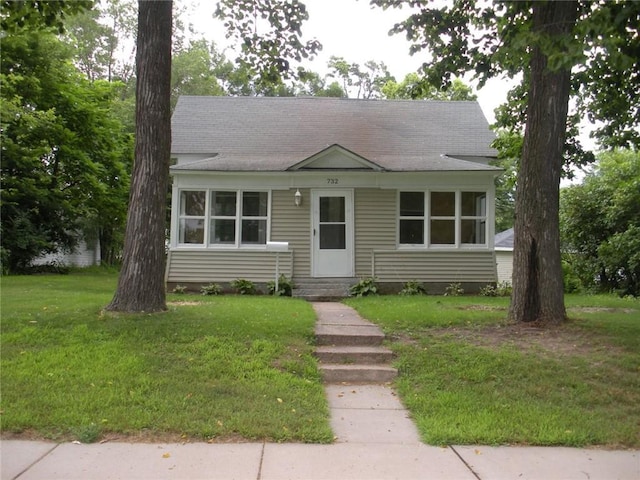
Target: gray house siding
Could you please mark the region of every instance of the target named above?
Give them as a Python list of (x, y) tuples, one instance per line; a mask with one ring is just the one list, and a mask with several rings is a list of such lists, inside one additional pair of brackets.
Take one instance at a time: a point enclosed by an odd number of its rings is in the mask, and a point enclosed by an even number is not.
[(356, 189), (355, 194), (355, 266), (356, 276), (361, 277), (371, 276), (372, 268), (373, 252), (378, 249), (395, 249), (396, 243), (396, 200), (397, 194), (395, 190), (385, 190), (370, 188), (366, 189)]
[[(289, 248), (293, 256), (293, 278), (309, 277), (311, 271), (310, 220), (310, 207), (308, 201), (296, 208), (293, 201), (295, 189), (289, 190), (277, 190), (272, 192), (272, 208), (271, 241), (284, 241), (289, 242)], [(309, 189), (299, 189), (304, 199), (310, 199)]]

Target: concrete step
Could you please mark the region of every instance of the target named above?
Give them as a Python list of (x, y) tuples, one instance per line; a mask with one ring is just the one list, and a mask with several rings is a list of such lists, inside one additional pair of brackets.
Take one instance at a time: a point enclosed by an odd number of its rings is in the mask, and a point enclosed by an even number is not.
[(386, 348), (377, 346), (318, 346), (315, 351), (316, 356), (322, 363), (345, 364), (378, 364), (390, 362), (394, 356), (392, 351)]
[(397, 375), (397, 369), (386, 365), (362, 365), (358, 364), (352, 365), (330, 364), (320, 364), (319, 368), (325, 383), (355, 382), (353, 383), (385, 383), (393, 381)]
[(330, 325), (316, 324), (315, 334), (318, 345), (353, 346), (376, 346), (381, 345), (384, 338), (384, 335), (378, 327), (373, 325), (367, 326), (350, 326)]

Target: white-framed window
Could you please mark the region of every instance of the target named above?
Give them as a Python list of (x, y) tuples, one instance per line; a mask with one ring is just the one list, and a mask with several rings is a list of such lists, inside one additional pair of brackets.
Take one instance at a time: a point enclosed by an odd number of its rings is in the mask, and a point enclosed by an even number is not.
[(205, 190), (181, 190), (179, 197), (179, 208), (178, 237), (180, 245), (219, 247), (266, 246), (268, 234), (270, 195), (269, 191), (216, 190), (209, 189)]
[(180, 192), (179, 205), (179, 243), (184, 244), (204, 244), (206, 200), (206, 192), (198, 190), (183, 190)]
[(465, 246), (487, 246), (487, 191), (435, 190), (429, 191), (399, 191), (398, 240), (399, 246), (420, 248), (433, 247), (447, 248)]

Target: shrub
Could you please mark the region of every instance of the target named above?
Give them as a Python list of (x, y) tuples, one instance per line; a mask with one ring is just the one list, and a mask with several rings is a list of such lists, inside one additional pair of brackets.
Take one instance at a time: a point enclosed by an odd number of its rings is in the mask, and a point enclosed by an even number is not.
[(511, 296), (512, 292), (512, 287), (511, 283), (507, 281), (503, 281), (498, 283), (496, 288), (498, 296), (503, 297)]
[(487, 285), (481, 288), (479, 292), (481, 296), (493, 297), (497, 297), (498, 295), (498, 290), (496, 285), (492, 284), (487, 284)]
[(185, 294), (187, 290), (187, 286), (183, 285), (176, 285), (172, 291), (172, 293), (179, 294)]
[(460, 283), (451, 283), (445, 288), (445, 292), (444, 295), (447, 296), (460, 296), (464, 294), (464, 290), (461, 285)]
[(398, 294), (408, 296), (415, 295), (423, 295), (427, 293), (427, 291), (422, 282), (415, 281), (407, 281), (404, 285), (403, 289)]
[(239, 278), (232, 281), (231, 286), (241, 295), (252, 295), (256, 293), (255, 285), (252, 281), (245, 279)]
[(202, 286), (200, 290), (201, 294), (204, 295), (219, 295), (222, 293), (222, 289), (219, 284), (214, 283), (210, 283), (210, 284)]
[(367, 278), (363, 278), (357, 283), (351, 286), (349, 291), (352, 296), (362, 297), (370, 295), (375, 295), (378, 293), (378, 289), (375, 277), (371, 277)]
[(292, 290), (294, 286), (292, 280), (288, 279), (284, 275), (280, 275), (278, 282), (278, 291), (276, 292), (276, 281), (269, 281), (267, 284), (268, 291), (270, 295), (283, 296), (292, 296)]

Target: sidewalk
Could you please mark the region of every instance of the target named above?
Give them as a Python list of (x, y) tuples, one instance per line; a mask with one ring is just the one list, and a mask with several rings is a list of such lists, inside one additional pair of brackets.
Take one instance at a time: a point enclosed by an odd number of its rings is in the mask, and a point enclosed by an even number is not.
[[(0, 441), (0, 480), (40, 480), (173, 479), (324, 480), (420, 479), (425, 480), (640, 480), (640, 450), (624, 451), (546, 447), (430, 446), (420, 443), (417, 429), (393, 390), (387, 385), (368, 385), (330, 384), (325, 387), (331, 415), (331, 425), (336, 438), (332, 445), (253, 443), (225, 444), (191, 443), (177, 444), (104, 443), (87, 445), (70, 443), (59, 444), (43, 442), (12, 440)], [(355, 312), (342, 304), (326, 304), (321, 307), (335, 315), (352, 316)]]

